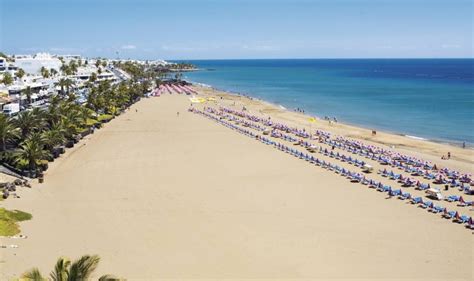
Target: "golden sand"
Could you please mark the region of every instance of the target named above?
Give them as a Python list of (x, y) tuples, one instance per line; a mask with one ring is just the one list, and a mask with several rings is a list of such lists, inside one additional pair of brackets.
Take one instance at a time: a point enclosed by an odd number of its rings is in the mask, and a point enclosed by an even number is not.
[[(341, 278), (354, 280), (381, 279), (401, 280), (470, 280), (473, 276), (473, 242), (471, 232), (459, 225), (404, 202), (351, 182), (333, 173), (281, 152), (195, 114), (187, 112), (189, 100), (183, 95), (164, 95), (158, 98), (144, 99), (93, 135), (89, 136), (51, 165), (45, 177), (45, 183), (20, 192), (21, 199), (6, 200), (0, 204), (6, 208), (23, 210), (33, 214), (33, 220), (21, 224), (22, 232), (29, 238), (18, 240), (0, 238), (1, 244), (14, 243), (20, 247), (13, 249), (0, 249), (0, 280), (7, 280), (36, 265), (45, 273), (51, 271), (58, 256), (78, 257), (84, 254), (98, 254), (102, 259), (95, 276), (112, 273), (130, 280), (172, 280), (211, 279), (326, 280), (330, 278)], [(412, 151), (419, 141), (379, 133), (371, 141), (395, 146), (434, 161), (446, 147), (440, 144), (421, 145)], [(303, 121), (308, 117), (276, 109), (268, 104), (227, 96), (220, 103), (243, 102), (251, 111), (269, 114), (288, 123)], [(339, 124), (331, 126), (317, 123), (322, 128), (361, 138), (369, 138), (367, 131)], [(472, 158), (450, 147), (454, 159), (448, 163), (454, 168), (469, 170)]]

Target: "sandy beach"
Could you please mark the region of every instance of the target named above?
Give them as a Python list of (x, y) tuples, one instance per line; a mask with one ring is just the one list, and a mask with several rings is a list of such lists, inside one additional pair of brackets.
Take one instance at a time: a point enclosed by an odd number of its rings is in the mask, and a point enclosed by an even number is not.
[[(8, 280), (35, 266), (46, 272), (51, 271), (58, 256), (78, 257), (85, 254), (99, 254), (101, 262), (94, 276), (110, 273), (132, 280), (250, 280), (254, 279), (309, 280), (345, 279), (356, 280), (472, 280), (474, 264), (472, 232), (459, 225), (400, 200), (350, 182), (334, 173), (283, 153), (198, 115), (186, 111), (191, 103), (186, 95), (167, 95), (145, 99), (136, 104), (126, 113), (116, 118), (55, 161), (47, 172), (44, 183), (20, 191), (21, 198), (0, 202), (1, 207), (26, 211), (34, 215), (32, 220), (21, 224), (22, 233), (29, 238), (13, 241), (9, 238), (0, 238), (0, 244), (18, 244), (18, 249), (0, 249), (0, 280)], [(378, 145), (394, 146), (396, 150), (465, 172), (473, 173), (473, 151), (379, 132), (373, 138), (369, 130), (321, 121), (310, 124), (307, 116), (282, 110), (268, 103), (223, 93), (206, 88), (197, 88), (204, 95), (217, 97), (216, 103), (237, 108), (244, 106), (251, 112), (310, 129), (318, 128)], [(452, 209), (471, 215), (469, 208), (452, 205)], [(454, 156), (448, 162), (439, 159), (449, 151)]]

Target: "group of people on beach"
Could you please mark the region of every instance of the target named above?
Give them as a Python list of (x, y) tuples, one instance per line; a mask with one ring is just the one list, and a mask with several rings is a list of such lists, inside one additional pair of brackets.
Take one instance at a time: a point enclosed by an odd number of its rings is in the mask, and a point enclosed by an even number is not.
[(451, 154), (452, 153), (448, 152), (446, 157), (444, 154), (441, 158), (443, 160), (449, 160), (451, 158)]
[(305, 113), (304, 109), (298, 107), (294, 109), (296, 110), (294, 111), (301, 113), (305, 114), (303, 113)]

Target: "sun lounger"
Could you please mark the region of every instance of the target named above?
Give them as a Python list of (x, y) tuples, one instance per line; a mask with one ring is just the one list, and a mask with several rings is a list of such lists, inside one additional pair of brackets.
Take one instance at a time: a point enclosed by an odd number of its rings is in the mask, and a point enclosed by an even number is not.
[(443, 217), (447, 219), (451, 219), (455, 217), (456, 213), (455, 211), (448, 211), (450, 212), (445, 212), (443, 215)]
[(432, 210), (433, 213), (439, 213), (444, 212), (445, 208), (440, 206), (435, 206)]
[(451, 195), (449, 196), (445, 199), (445, 200), (449, 202), (454, 202), (459, 201), (460, 197), (461, 196)]
[(399, 196), (400, 199), (402, 200), (411, 199), (411, 194), (407, 192), (408, 193), (401, 193)]
[(467, 221), (468, 223), (470, 219), (471, 218), (465, 215), (463, 215), (459, 217), (458, 221), (463, 224), (467, 223)]
[(433, 203), (431, 201), (427, 201), (425, 202), (420, 206), (425, 209), (428, 208), (432, 207)]

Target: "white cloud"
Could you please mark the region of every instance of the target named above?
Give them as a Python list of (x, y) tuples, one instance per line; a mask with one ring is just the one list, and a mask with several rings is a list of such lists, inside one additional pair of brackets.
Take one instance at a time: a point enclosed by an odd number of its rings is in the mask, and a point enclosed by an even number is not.
[(132, 50), (136, 49), (136, 46), (134, 45), (125, 45), (121, 46), (121, 49), (128, 50)]

